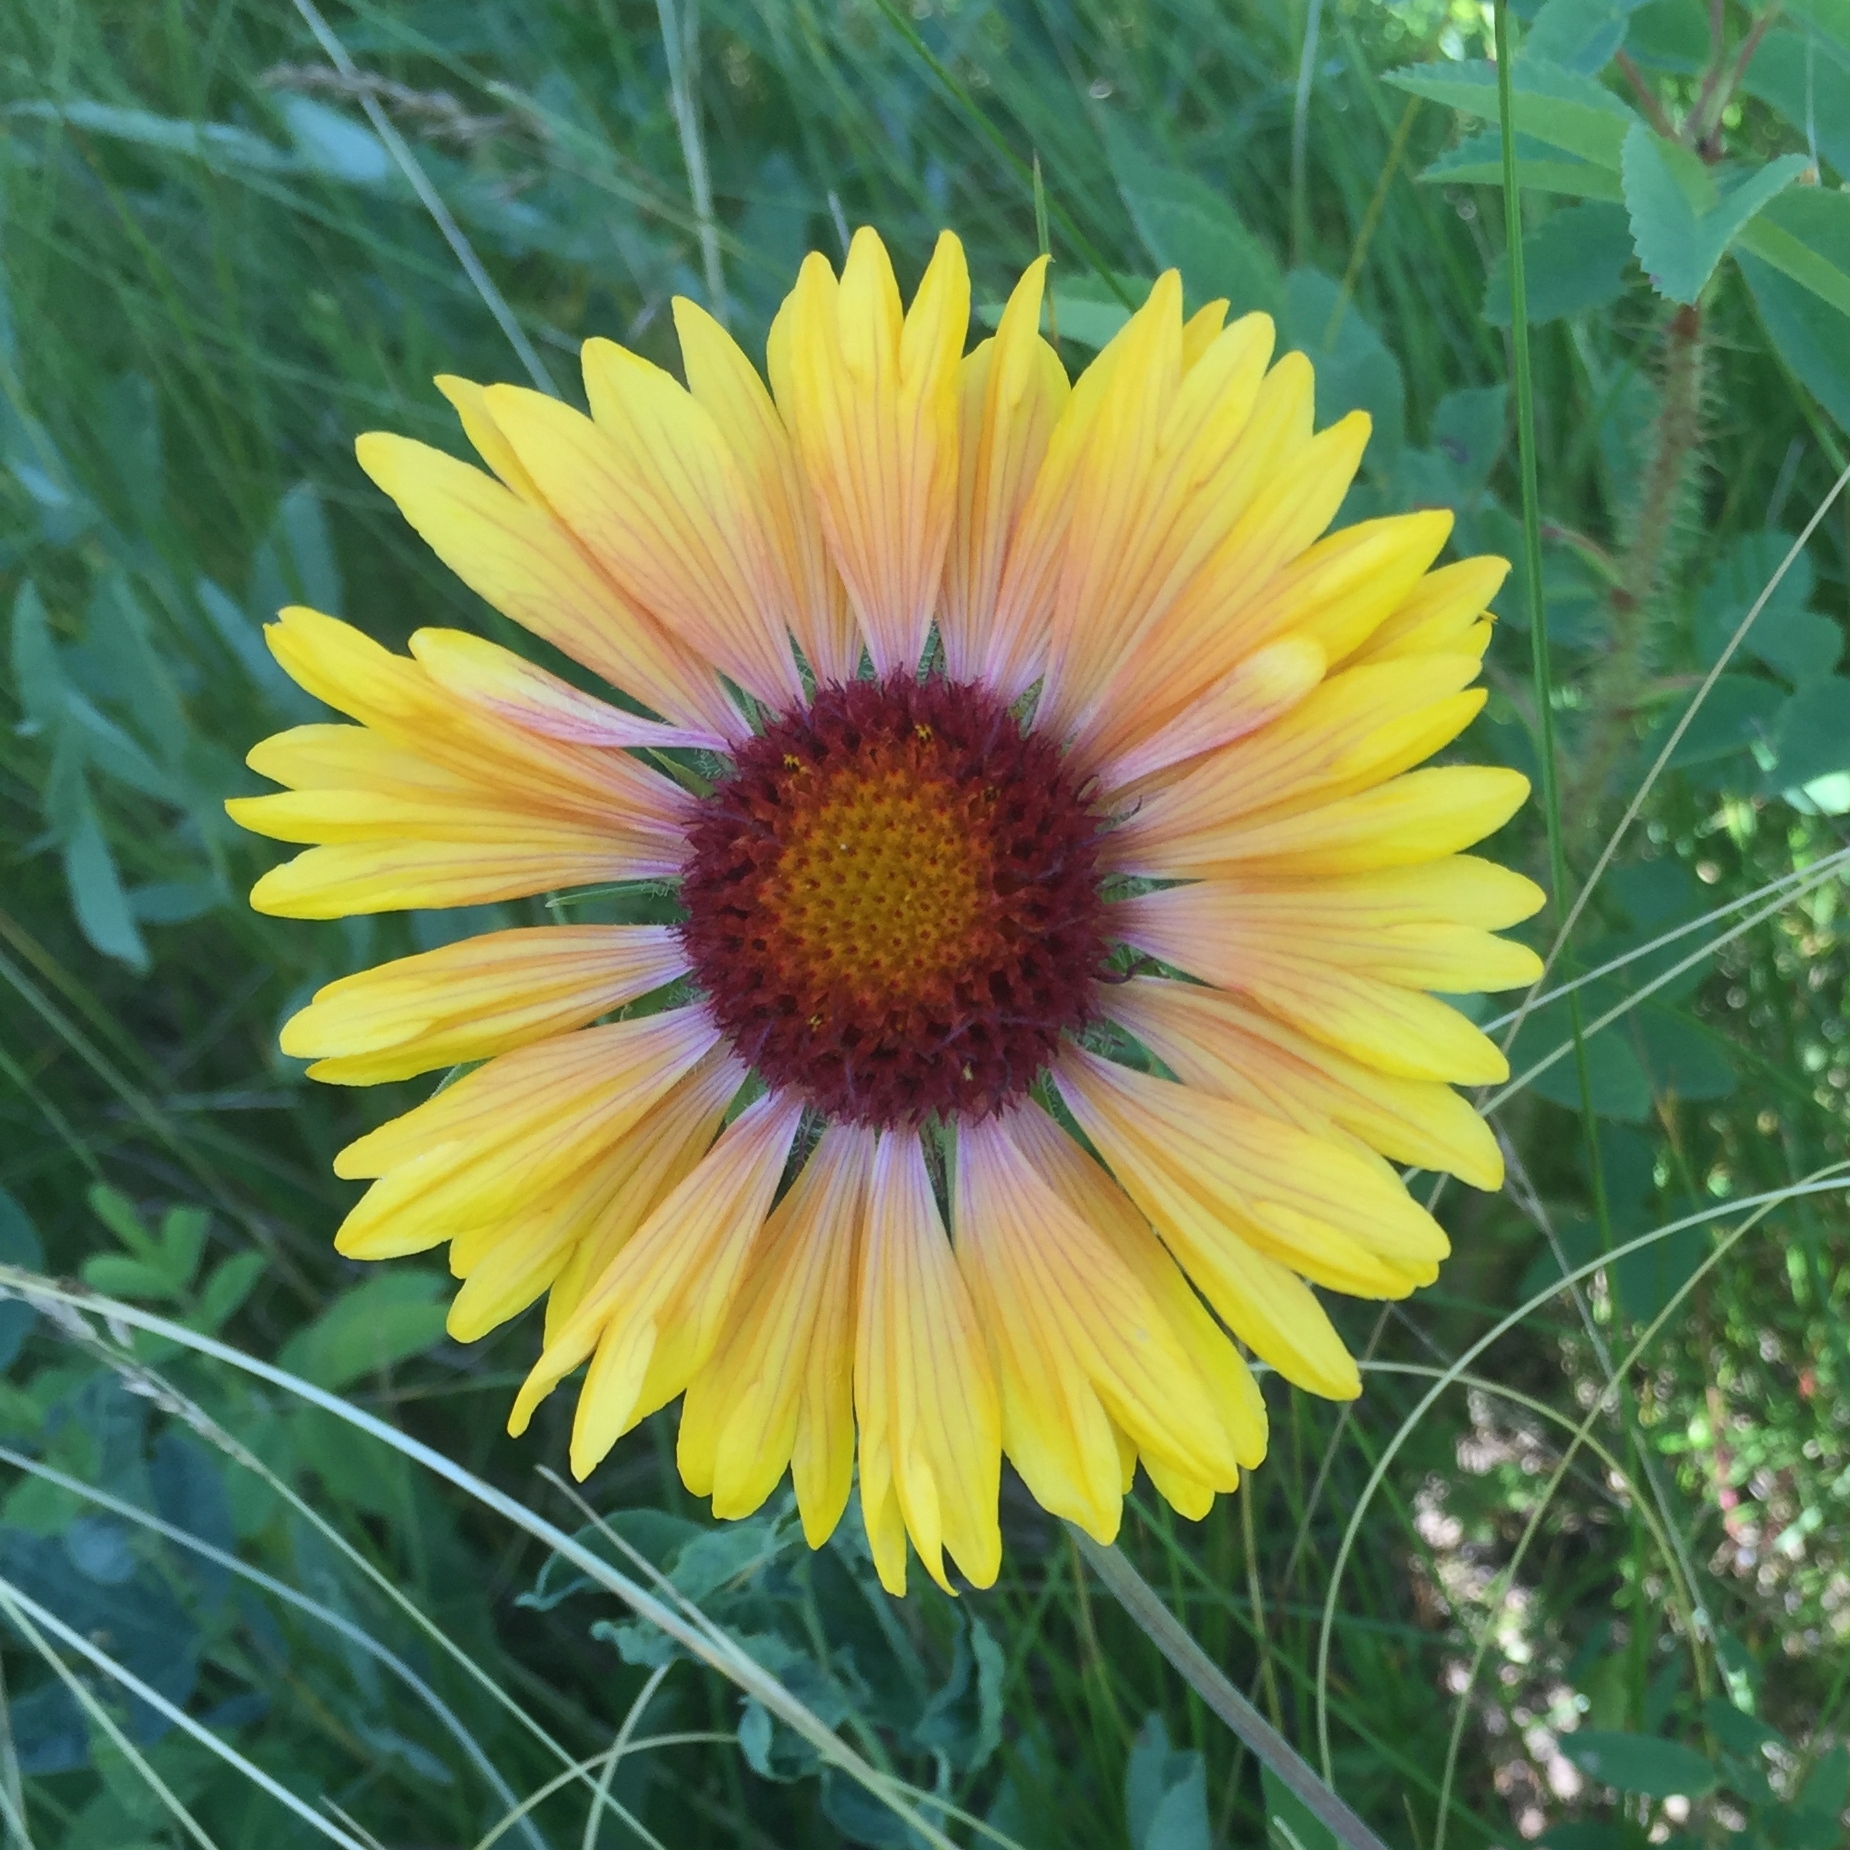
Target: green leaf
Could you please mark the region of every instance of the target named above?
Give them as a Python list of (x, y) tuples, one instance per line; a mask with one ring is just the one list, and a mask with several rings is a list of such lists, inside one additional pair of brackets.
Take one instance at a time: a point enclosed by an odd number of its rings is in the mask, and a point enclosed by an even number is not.
[[(1602, 1119), (1623, 1123), (1640, 1123), (1649, 1115), (1652, 1094), (1649, 1079), (1625, 1035), (1624, 1018), (1584, 1042), (1589, 1090), (1594, 1115)], [(1558, 1003), (1532, 1014), (1518, 1035), (1509, 1055), (1513, 1075), (1518, 1076), (1569, 1040), (1570, 1024), (1566, 1006)], [(1532, 1081), (1530, 1089), (1538, 1096), (1577, 1113), (1582, 1103), (1574, 1055), (1569, 1051)]]
[(1850, 316), (1781, 271), (1740, 249), (1735, 256), (1771, 345), (1806, 390), (1841, 427), (1850, 430)]
[(235, 1254), (220, 1263), (208, 1276), (200, 1295), (197, 1310), (191, 1321), (193, 1326), (207, 1333), (217, 1333), (243, 1304), (265, 1271), (268, 1262), (265, 1254), (253, 1250)]
[(1522, 39), (1516, 70), (1529, 60), (1541, 60), (1564, 69), (1591, 75), (1608, 63), (1625, 41), (1631, 13), (1635, 11), (1640, 0), (1546, 0)]
[(1152, 1712), (1136, 1736), (1126, 1769), (1126, 1812), (1132, 1850), (1210, 1850), (1211, 1836), (1206, 1802), (1205, 1767), (1199, 1752), (1171, 1749), (1161, 1716)]
[(1113, 174), (1142, 242), (1159, 268), (1178, 268), (1192, 306), (1224, 296), (1235, 316), (1257, 309), (1278, 316), (1283, 302), (1283, 285), (1275, 259), (1243, 223), (1223, 194), (1191, 174), (1175, 170), (1151, 158), (1136, 143), (1128, 129), (1114, 118), (1108, 128), (1107, 143)]
[(1850, 316), (1850, 193), (1813, 186), (1793, 188), (1770, 201), (1740, 236), (1739, 248), (1768, 264), (1841, 312)]
[(1653, 1736), (1616, 1732), (1583, 1730), (1561, 1736), (1560, 1745), (1565, 1755), (1593, 1780), (1621, 1791), (1656, 1798), (1704, 1796), (1718, 1784), (1715, 1770), (1702, 1755), (1685, 1746)]
[(1823, 43), (1840, 55), (1850, 58), (1850, 0), (1789, 0), (1783, 9), (1784, 15), (1816, 32)]
[(1338, 282), (1318, 270), (1301, 267), (1287, 277), (1281, 323), (1282, 343), (1302, 350), (1315, 364), (1316, 423), (1321, 427), (1354, 409), (1364, 409), (1374, 421), (1367, 462), (1377, 468), (1392, 468), (1400, 455), (1404, 434), (1404, 387), (1400, 365), (1353, 300), (1344, 304), (1333, 343), (1325, 343), (1341, 297)]
[(1692, 305), (1728, 247), (1767, 203), (1794, 181), (1807, 165), (1803, 156), (1785, 155), (1760, 167), (1719, 173), (1707, 167), (1697, 155), (1659, 136), (1642, 123), (1635, 123), (1623, 140), (1622, 177), (1636, 254), (1654, 288), (1673, 301)]
[(1646, 1003), (1636, 1010), (1636, 1029), (1654, 1091), (1660, 1096), (1673, 1096), (1690, 1101), (1710, 1101), (1728, 1096), (1736, 1089), (1737, 1077), (1731, 1054), (1731, 1042), (1683, 1015)]
[(290, 1339), (279, 1356), (279, 1366), (332, 1391), (426, 1351), (444, 1333), (448, 1281), (438, 1273), (394, 1267), (348, 1290), (313, 1322)]
[[(1638, 120), (1624, 102), (1594, 79), (1535, 58), (1525, 58), (1512, 69), (1514, 125), (1519, 135), (1531, 137), (1550, 148), (1614, 172), (1619, 168), (1621, 147), (1629, 130)], [(1385, 74), (1384, 82), (1493, 124), (1498, 121), (1497, 72), (1493, 62), (1480, 60), (1413, 65)]]
[(107, 1184), (92, 1184), (85, 1198), (90, 1209), (130, 1252), (152, 1263), (159, 1263), (160, 1245), (147, 1230), (135, 1205), (127, 1196)]
[[(1554, 212), (1523, 239), (1528, 315), (1532, 326), (1602, 308), (1621, 295), (1633, 249), (1628, 217), (1622, 205), (1601, 201), (1592, 201)], [(1488, 275), (1483, 313), (1492, 326), (1507, 327), (1511, 321), (1507, 254), (1499, 254)]]
[[(1712, 762), (1741, 753), (1771, 739), (1782, 700), (1781, 690), (1773, 683), (1754, 675), (1724, 674), (1717, 679), (1668, 762), (1671, 768), (1685, 768)], [(1643, 749), (1653, 757), (1664, 739), (1680, 720), (1687, 705), (1687, 698), (1677, 700), (1666, 710)]]
[(86, 1259), (79, 1270), (84, 1282), (100, 1293), (116, 1298), (165, 1300), (179, 1297), (180, 1291), (165, 1268), (157, 1264), (116, 1254), (100, 1254)]
[(1631, 16), (1625, 47), (1635, 62), (1648, 69), (1691, 75), (1700, 72), (1711, 54), (1707, 11), (1698, 0), (1650, 0)]
[(1801, 788), (1834, 773), (1850, 770), (1850, 679), (1832, 674), (1793, 695), (1780, 708), (1771, 730), (1775, 764), (1767, 779), (1769, 788), (1779, 790)]
[(66, 697), (66, 681), (57, 659), (43, 602), (34, 582), (26, 578), (14, 598), (11, 620), (11, 659), (14, 693), (32, 726), (40, 732), (53, 732), (63, 717)]
[(1780, 115), (1841, 176), (1850, 173), (1850, 69), (1826, 39), (1780, 27), (1763, 38), (1741, 86)]
[[(1539, 191), (1614, 202), (1621, 201), (1622, 187), (1616, 170), (1567, 155), (1532, 136), (1519, 132), (1516, 140), (1520, 185), (1526, 191)], [(1426, 167), (1418, 177), (1422, 183), (1503, 186), (1501, 131), (1492, 127), (1465, 138)]]
[[(1809, 555), (1800, 551), (1743, 640), (1741, 653), (1757, 658), (1794, 685), (1803, 686), (1832, 672), (1842, 651), (1843, 635), (1836, 622), (1806, 610), (1816, 577)], [(1698, 659), (1705, 667), (1715, 661), (1790, 549), (1792, 537), (1772, 530), (1738, 537), (1719, 559), (1697, 595), (1694, 631)]]
[(73, 910), (83, 936), (95, 949), (141, 973), (149, 968), (149, 959), (111, 851), (94, 808), (86, 793), (81, 800), (74, 827), (63, 845), (63, 863)]
[(162, 1262), (179, 1288), (183, 1290), (191, 1286), (202, 1253), (210, 1216), (197, 1208), (174, 1207), (163, 1217), (160, 1234)]

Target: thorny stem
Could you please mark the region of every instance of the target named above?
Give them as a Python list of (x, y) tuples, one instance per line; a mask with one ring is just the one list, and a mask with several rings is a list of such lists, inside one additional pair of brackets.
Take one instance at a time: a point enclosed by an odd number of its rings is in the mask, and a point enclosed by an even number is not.
[(1606, 786), (1627, 740), (1647, 676), (1650, 623), (1655, 596), (1686, 495), (1699, 464), (1705, 364), (1704, 335), (1701, 306), (1682, 306), (1674, 313), (1666, 332), (1661, 406), (1652, 428), (1650, 454), (1632, 534), (1610, 595), (1612, 639), (1588, 689), (1589, 723), (1565, 797), (1564, 812), (1587, 825), (1596, 824)]

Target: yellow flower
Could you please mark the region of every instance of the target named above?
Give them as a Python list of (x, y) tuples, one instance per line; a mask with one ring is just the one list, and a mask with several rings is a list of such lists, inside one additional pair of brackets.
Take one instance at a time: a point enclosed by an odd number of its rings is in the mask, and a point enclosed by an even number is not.
[[(833, 1531), (858, 1473), (862, 1517), (884, 1584), (904, 1591), (908, 1540), (934, 1579), (994, 1580), (1002, 1455), (1045, 1507), (1109, 1541), (1137, 1464), (1182, 1513), (1198, 1517), (1264, 1455), (1265, 1409), (1235, 1340), (1311, 1393), (1353, 1397), (1359, 1375), (1312, 1287), (1389, 1300), (1433, 1279), (1448, 1242), (1389, 1165), (1407, 1163), (1498, 1186), (1497, 1145), (1452, 1085), (1504, 1077), (1497, 1049), (1431, 992), (1527, 984), (1537, 959), (1496, 934), (1541, 903), (1530, 881), (1462, 851), (1516, 811), (1527, 783), (1505, 768), (1416, 768), (1470, 722), (1501, 560), (1434, 566), (1451, 518), (1429, 510), (1324, 534), (1352, 481), (1369, 428), (1359, 413), (1314, 434), (1312, 370), (1261, 315), (1185, 314), (1173, 273), (1075, 382), (1039, 334), (1044, 262), (1020, 279), (994, 336), (965, 354), (970, 292), (961, 246), (944, 235), (908, 311), (879, 238), (862, 230), (840, 275), (812, 254), (769, 334), (769, 387), (710, 316), (676, 303), (687, 385), (608, 341), (583, 349), (589, 417), (525, 389), (439, 380), (491, 475), (391, 434), (360, 439), (361, 465), (465, 584), (656, 717), (637, 717), (476, 636), (424, 629), (400, 658), (324, 614), (284, 610), (271, 646), (299, 683), (359, 724), (302, 726), (258, 745), (249, 762), (288, 790), (231, 804), (246, 827), (312, 847), (257, 883), (256, 908), (298, 918), (488, 902), (603, 881), (678, 881), (680, 924), (503, 930), (338, 980), (285, 1027), (315, 1077), (357, 1085), (484, 1063), (338, 1156), (339, 1174), (373, 1181), (336, 1236), (342, 1253), (378, 1259), (449, 1244), (456, 1337), (474, 1339), (546, 1295), (543, 1350), (513, 1409), (512, 1429), (583, 1363), (570, 1462), (583, 1477), (637, 1421), (681, 1395), (680, 1470), (722, 1517), (753, 1511), (789, 1471), (810, 1542)], [(724, 762), (704, 796), (659, 769), (691, 749)]]

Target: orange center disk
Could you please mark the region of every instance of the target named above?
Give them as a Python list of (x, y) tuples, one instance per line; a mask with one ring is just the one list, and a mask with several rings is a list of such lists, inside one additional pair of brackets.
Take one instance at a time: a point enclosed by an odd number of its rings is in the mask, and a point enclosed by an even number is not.
[(930, 744), (914, 740), (915, 751), (898, 742), (863, 762), (793, 781), (792, 813), (784, 828), (782, 852), (760, 892), (769, 956), (788, 971), (792, 986), (821, 996), (838, 989), (864, 1009), (883, 1012), (947, 995), (957, 981), (994, 957), (994, 860), (986, 828), (965, 813), (972, 798), (929, 767)]

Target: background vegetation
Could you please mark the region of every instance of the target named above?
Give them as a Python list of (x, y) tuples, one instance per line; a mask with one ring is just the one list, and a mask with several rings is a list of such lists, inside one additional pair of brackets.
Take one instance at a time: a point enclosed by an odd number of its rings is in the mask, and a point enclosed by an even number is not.
[[(525, 1323), (466, 1350), (442, 1338), (444, 1277), (410, 1262), (370, 1272), (335, 1259), (333, 1150), (413, 1095), (315, 1088), (275, 1048), (278, 1022), (334, 974), (543, 907), (305, 925), (256, 918), (242, 894), (271, 856), (222, 817), (252, 740), (313, 710), (268, 661), (259, 624), (298, 597), (397, 641), (420, 623), (472, 621), (521, 646), (426, 556), (353, 464), (352, 436), (380, 425), (459, 446), (431, 373), (575, 381), (576, 342), (604, 332), (668, 360), (671, 294), (707, 300), (755, 350), (802, 253), (872, 220), (914, 278), (940, 224), (960, 229), (989, 305), (1037, 248), (1037, 162), (1069, 366), (1123, 317), (1112, 282), (1179, 263), (1190, 295), (1267, 308), (1318, 363), (1320, 417), (1365, 404), (1376, 432), (1349, 515), (1431, 501), (1460, 508), (1459, 547), (1525, 557), (1489, 12), (1433, 0), (711, 0), (344, 0), (326, 22), (297, 0), (0, 0), (0, 586), (11, 650), (0, 676), (0, 1256), (186, 1326), (187, 1341), (38, 1299), (0, 1305), (0, 1815), (12, 1841), (75, 1850), (199, 1843), (422, 1846), (980, 1842), (1154, 1850), (1331, 1843), (1262, 1776), (1017, 1488), (1004, 1491), (1005, 1577), (990, 1594), (884, 1599), (853, 1521), (813, 1559), (784, 1511), (717, 1528), (677, 1485), (669, 1414), (630, 1437), (576, 1497), (542, 1470), (565, 1452), (555, 1404), (517, 1446), (501, 1424), (536, 1337)], [(1269, 1386), (1275, 1452), (1247, 1490), (1192, 1527), (1140, 1493), (1121, 1545), (1209, 1652), (1392, 1845), (1614, 1850), (1647, 1841), (1831, 1850), (1850, 1794), (1850, 1286), (1845, 1277), (1845, 958), (1839, 923), (1850, 806), (1850, 499), (1833, 502), (1850, 399), (1850, 10), (1843, 1), (1553, 0), (1512, 20), (1544, 594), (1555, 686), (1538, 705), (1523, 571), (1508, 588), (1470, 754), (1536, 768), (1545, 715), (1557, 737), (1566, 893), (1584, 902), (1551, 980), (1579, 987), (1527, 1015), (1496, 1120), (1513, 1157), (1504, 1195), (1441, 1194), (1458, 1256), (1410, 1305), (1334, 1307), (1371, 1374), (1348, 1412)], [(921, 1793), (909, 1825), (841, 1768), (837, 1741)], [(633, 1618), (601, 1560), (658, 1587), (684, 1642)], [(1550, 876), (1542, 806), (1512, 823), (1499, 851)], [(447, 1474), (341, 1419), (332, 1395), (453, 1463)], [(309, 1383), (290, 1389), (199, 1348), (212, 1335)], [(741, 1694), (740, 1645), (796, 1698)], [(582, 1539), (559, 1559), (540, 1519)]]

